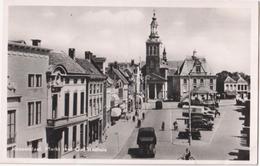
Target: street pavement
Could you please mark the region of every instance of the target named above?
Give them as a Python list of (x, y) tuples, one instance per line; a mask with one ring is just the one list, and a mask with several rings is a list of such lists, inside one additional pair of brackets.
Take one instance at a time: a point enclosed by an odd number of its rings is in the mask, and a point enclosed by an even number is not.
[[(149, 110), (145, 119), (141, 127), (154, 127), (156, 132), (157, 137), (156, 154), (154, 159), (169, 159), (176, 160), (181, 157), (187, 147), (191, 150), (192, 156), (197, 160), (231, 160), (236, 157), (229, 154), (236, 149), (241, 148), (240, 141), (240, 131), (242, 128), (242, 124), (243, 122), (238, 119), (241, 115), (236, 109), (241, 108), (234, 105), (235, 101), (233, 100), (225, 100), (221, 101), (219, 110), (222, 116), (215, 118), (213, 131), (201, 131), (202, 136), (201, 140), (192, 140), (190, 147), (186, 139), (177, 139), (178, 131), (172, 131), (172, 123), (176, 118), (181, 117), (182, 109), (177, 108), (177, 103), (164, 103), (168, 109), (156, 110)], [(138, 129), (134, 129), (134, 131), (127, 141), (125, 145), (120, 152), (116, 157), (117, 158), (129, 159), (138, 157), (133, 154), (138, 151), (138, 146), (136, 143)], [(160, 129), (162, 121), (166, 122), (165, 123), (165, 131), (161, 131)], [(180, 131), (184, 129), (184, 122), (178, 121), (180, 127)]]
[[(230, 160), (235, 159), (236, 156), (229, 155), (235, 150), (241, 148), (240, 141), (240, 131), (242, 128), (242, 121), (238, 119), (241, 115), (241, 113), (235, 110), (242, 107), (240, 106), (235, 106), (235, 100), (221, 100), (219, 110), (222, 116), (215, 118), (213, 131), (201, 131), (201, 140), (192, 140), (190, 147), (187, 140), (187, 139), (177, 139), (178, 131), (172, 131), (174, 121), (182, 116), (182, 110), (184, 109), (177, 108), (177, 102), (167, 102), (163, 103), (163, 109), (159, 110), (154, 110), (154, 102), (144, 104), (142, 111), (146, 113), (141, 125), (143, 127), (154, 127), (157, 138), (156, 153), (155, 158), (146, 158), (149, 159), (165, 159), (176, 160), (183, 155), (187, 146), (191, 151), (193, 157), (197, 160)], [(104, 150), (99, 152), (91, 151), (86, 152), (85, 157), (93, 159), (101, 158), (104, 159), (132, 159), (136, 158), (141, 159), (134, 154), (138, 151), (138, 146), (136, 142), (137, 138), (138, 128), (136, 128), (136, 123), (131, 120), (119, 120), (114, 126), (110, 126), (107, 130), (107, 139), (102, 143), (93, 148)], [(178, 119), (179, 130), (184, 130), (185, 126), (184, 121)], [(165, 124), (165, 130), (161, 132), (161, 125), (164, 120)]]

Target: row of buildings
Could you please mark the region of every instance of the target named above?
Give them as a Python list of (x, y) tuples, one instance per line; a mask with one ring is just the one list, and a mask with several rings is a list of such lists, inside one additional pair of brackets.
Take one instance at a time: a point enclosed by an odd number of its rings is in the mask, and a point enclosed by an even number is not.
[[(161, 42), (157, 29), (158, 23), (154, 12), (150, 26), (150, 34), (146, 42), (146, 62), (135, 63), (133, 59), (130, 63), (110, 62), (107, 67), (103, 66), (106, 60), (104, 57), (98, 57), (89, 51), (85, 52), (84, 56), (77, 54), (75, 49), (70, 48), (67, 53), (41, 47), (41, 40), (32, 40), (32, 45), (28, 45), (23, 41), (9, 41), (8, 46), (8, 88), (7, 100), (8, 104), (7, 113), (7, 149), (8, 157), (53, 158), (74, 158), (77, 153), (77, 149), (85, 150), (90, 146), (104, 142), (103, 137), (107, 125), (111, 123), (114, 108), (120, 108), (121, 112), (126, 114), (142, 107), (142, 102), (150, 100), (174, 100), (178, 101), (186, 96), (191, 90), (202, 87), (205, 93), (210, 92), (216, 93), (216, 76), (211, 70), (207, 62), (205, 57), (197, 56), (197, 52), (193, 51), (192, 55), (181, 61), (168, 61), (166, 49)], [(245, 85), (240, 85), (241, 81), (237, 81), (240, 83), (236, 87), (242, 90), (248, 89)], [(225, 87), (230, 87), (235, 85), (225, 85)]]
[(97, 144), (103, 141), (102, 137), (106, 127), (110, 122), (111, 111), (113, 107), (119, 107), (126, 112), (133, 111), (134, 103), (134, 99), (140, 92), (140, 85), (138, 86), (140, 78), (140, 71), (134, 61), (128, 64), (124, 67), (120, 67), (115, 63), (110, 65), (105, 75), (104, 64), (106, 58), (94, 56), (90, 51), (86, 51), (84, 59), (79, 57), (76, 53), (75, 49), (70, 48), (67, 53), (56, 51), (46, 48), (41, 48), (41, 40), (32, 40), (32, 45), (28, 45), (23, 41), (9, 41), (8, 46), (8, 93), (7, 97), (8, 107), (7, 111), (8, 115), (7, 124), (7, 151), (8, 157), (53, 158), (71, 158), (76, 157), (76, 149), (85, 149), (93, 144)]

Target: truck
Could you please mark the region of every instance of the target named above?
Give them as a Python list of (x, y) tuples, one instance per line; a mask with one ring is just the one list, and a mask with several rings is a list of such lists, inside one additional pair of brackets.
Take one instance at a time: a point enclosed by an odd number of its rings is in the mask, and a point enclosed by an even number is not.
[(155, 146), (157, 142), (155, 131), (153, 127), (141, 127), (143, 128), (139, 128), (137, 138), (137, 143), (139, 147), (145, 155), (149, 156), (154, 157), (156, 152), (155, 147)]

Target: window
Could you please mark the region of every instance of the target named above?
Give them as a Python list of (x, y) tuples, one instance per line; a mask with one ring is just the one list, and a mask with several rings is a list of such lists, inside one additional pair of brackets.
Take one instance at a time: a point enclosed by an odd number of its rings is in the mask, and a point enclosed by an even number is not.
[(58, 95), (56, 94), (55, 93), (52, 97), (52, 119), (56, 119), (57, 115), (58, 100)]
[(96, 109), (96, 99), (94, 99), (93, 102), (93, 107), (95, 111)]
[(83, 113), (84, 115), (84, 92), (81, 92), (81, 105), (80, 103), (81, 107), (80, 110), (82, 111), (80, 111), (82, 115)]
[(76, 83), (77, 85), (77, 81), (79, 80), (75, 79), (73, 80), (75, 85)]
[(41, 102), (39, 101), (37, 102), (36, 103), (36, 124), (40, 124), (41, 122)]
[(204, 80), (202, 79), (200, 79), (200, 84), (203, 84), (204, 82)]
[(90, 99), (89, 103), (91, 114), (92, 117), (92, 99)]
[(193, 79), (193, 83), (196, 84), (197, 82), (197, 80), (195, 79)]
[(213, 84), (213, 79), (210, 79), (210, 84)]
[(69, 143), (69, 128), (66, 128), (64, 131), (64, 152), (68, 151)]
[(210, 89), (213, 90), (213, 86), (211, 84)]
[(73, 126), (73, 133), (72, 144), (72, 148), (75, 149), (76, 148), (76, 144), (77, 130), (77, 126)]
[(247, 90), (247, 86), (246, 84), (244, 90)]
[(89, 93), (92, 94), (92, 84), (90, 84), (90, 89)]
[(83, 85), (84, 81), (84, 78), (81, 78), (81, 82)]
[(30, 126), (34, 125), (34, 102), (29, 102), (28, 105), (28, 126)]
[(100, 108), (99, 102), (99, 98), (97, 98), (97, 107), (98, 113)]
[(15, 110), (10, 110), (8, 111), (7, 128), (7, 144), (10, 144), (15, 142), (15, 138), (16, 126), (16, 119)]
[(152, 55), (152, 46), (150, 46), (150, 55)]
[(99, 92), (99, 84), (96, 85), (97, 91), (98, 94)]
[(69, 116), (69, 104), (70, 100), (69, 97), (70, 97), (69, 93), (66, 93), (65, 96), (65, 101), (64, 105), (65, 103), (64, 108), (65, 106), (64, 110), (64, 114), (65, 116)]
[(156, 46), (154, 46), (154, 50), (152, 51), (154, 51), (154, 55), (156, 55)]
[(195, 85), (193, 86), (194, 90), (197, 86)]
[(102, 83), (101, 85), (100, 83), (100, 93), (102, 93), (103, 87)]
[(240, 85), (238, 85), (238, 90), (240, 90)]
[[(29, 102), (28, 105), (28, 126), (36, 125), (41, 123), (41, 101), (36, 101), (38, 102)], [(35, 105), (35, 109), (34, 107)]]
[(245, 89), (244, 88), (243, 84), (242, 86), (241, 84), (241, 90)]
[(94, 84), (93, 94), (97, 93), (96, 92), (96, 85)]
[(187, 79), (182, 80), (184, 81), (184, 84), (187, 84)]
[(196, 73), (201, 73), (201, 66), (196, 66)]
[(65, 83), (68, 84), (69, 84), (70, 79), (69, 78), (65, 78)]
[(28, 87), (34, 87), (34, 75), (33, 74), (29, 74), (28, 77)]
[(42, 85), (42, 75), (41, 74), (37, 74), (36, 77), (36, 87), (41, 87)]
[(84, 128), (83, 130), (84, 125), (82, 124), (80, 124), (80, 148), (81, 150), (84, 146), (83, 145), (83, 138), (84, 130), (83, 132)]
[(73, 100), (73, 115), (77, 115), (77, 93), (74, 93)]

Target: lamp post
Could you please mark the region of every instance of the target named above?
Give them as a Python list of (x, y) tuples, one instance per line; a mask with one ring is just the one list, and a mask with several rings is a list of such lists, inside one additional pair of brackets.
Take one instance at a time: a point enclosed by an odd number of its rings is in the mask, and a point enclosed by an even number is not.
[(189, 139), (188, 137), (189, 146), (191, 146), (192, 133), (191, 132), (191, 107), (190, 109), (191, 105), (191, 95), (190, 80), (190, 76), (191, 70), (188, 75), (188, 79), (189, 85), (188, 85), (189, 99)]
[(148, 93), (147, 89), (148, 91), (147, 87), (148, 85), (147, 84), (147, 80), (149, 76), (150, 75), (146, 75), (145, 78), (145, 101), (148, 102), (148, 98), (149, 98)]

